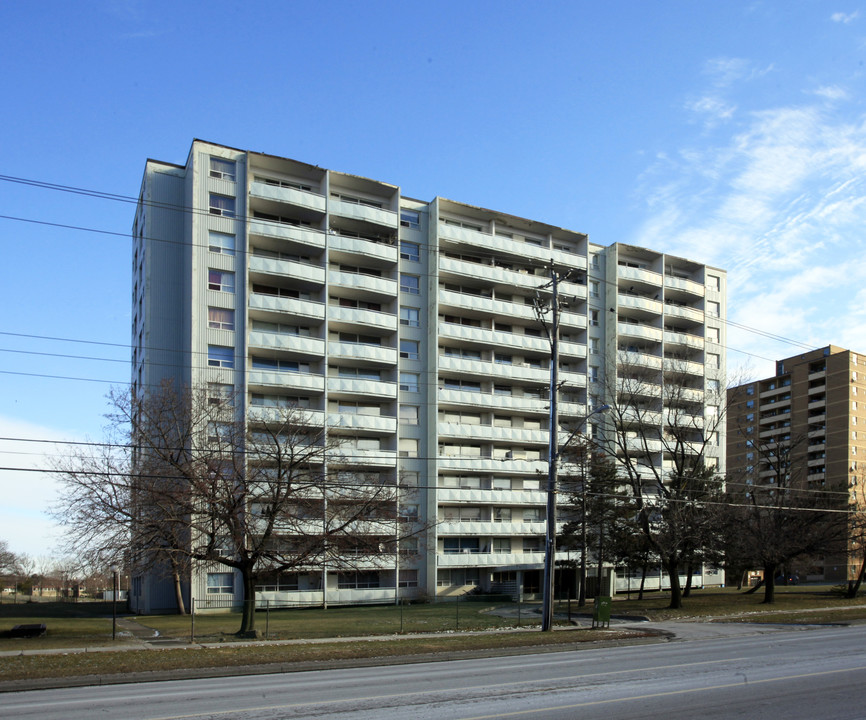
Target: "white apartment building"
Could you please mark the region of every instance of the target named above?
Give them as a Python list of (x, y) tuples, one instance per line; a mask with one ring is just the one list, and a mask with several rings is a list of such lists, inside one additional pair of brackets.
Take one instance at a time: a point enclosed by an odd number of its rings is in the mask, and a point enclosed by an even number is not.
[[(661, 403), (666, 357), (688, 366), (697, 393), (724, 380), (725, 273), (691, 261), (620, 243), (605, 247), (591, 243), (585, 234), (441, 198), (426, 202), (404, 197), (397, 186), (296, 161), (195, 140), (184, 165), (148, 160), (133, 228), (133, 387), (146, 390), (168, 377), (193, 387), (216, 383), (234, 388), (252, 413), (258, 407), (294, 403), (321, 415), (366, 470), (397, 478), (413, 488), (403, 511), (426, 525), (416, 553), (397, 570), (322, 576), (314, 568), (261, 590), (258, 597), (283, 602), (355, 602), (459, 594), (475, 588), (531, 595), (542, 591), (549, 414), (550, 346), (533, 307), (536, 296), (550, 278), (550, 265), (571, 275), (561, 284), (559, 413), (561, 428), (579, 428), (593, 408), (603, 405), (625, 352), (650, 380), (647, 403)], [(174, 605), (168, 581), (140, 577), (130, 593), (135, 608), (147, 612)], [(188, 591), (194, 597), (238, 595), (237, 583), (208, 582), (205, 571), (193, 573)], [(709, 450), (722, 470), (724, 440)], [(587, 432), (604, 432), (604, 417), (595, 415)], [(661, 468), (666, 461), (661, 451), (644, 459)]]

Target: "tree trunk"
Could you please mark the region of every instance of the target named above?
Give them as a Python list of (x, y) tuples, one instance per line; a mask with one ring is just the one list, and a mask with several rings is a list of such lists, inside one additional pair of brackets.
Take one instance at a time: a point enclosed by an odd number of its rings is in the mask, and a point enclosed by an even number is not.
[(762, 602), (765, 604), (772, 604), (775, 600), (775, 578), (778, 566), (775, 564), (764, 565), (764, 599)]
[(251, 637), (257, 635), (255, 624), (256, 619), (255, 612), (255, 586), (252, 572), (245, 568), (241, 568), (243, 588), (242, 622), (241, 627), (237, 634), (243, 637)]
[(176, 601), (177, 611), (178, 615), (186, 615), (187, 613), (183, 596), (180, 573), (178, 569), (177, 564), (173, 562), (172, 574)]
[(849, 581), (847, 591), (845, 597), (848, 598), (853, 598), (857, 597), (861, 585), (866, 574), (866, 553), (864, 553), (859, 572), (855, 581)]
[(639, 588), (638, 599), (642, 601), (644, 599), (645, 583), (647, 575), (648, 565), (648, 559), (645, 555), (642, 562), (641, 573), (641, 580)]
[(669, 575), (671, 594), (670, 602), (668, 606), (669, 609), (681, 609), (683, 605), (682, 602), (682, 593), (679, 578), (679, 559), (674, 555), (667, 557), (665, 563), (665, 569)]
[(687, 575), (686, 584), (683, 590), (682, 596), (685, 598), (690, 597), (691, 590), (692, 586), (692, 582), (693, 562), (689, 561), (686, 569)]
[(579, 575), (578, 608), (586, 606), (586, 591), (587, 569), (586, 557), (587, 551), (586, 503), (586, 491), (584, 487), (582, 495), (582, 500), (581, 541), (581, 557)]

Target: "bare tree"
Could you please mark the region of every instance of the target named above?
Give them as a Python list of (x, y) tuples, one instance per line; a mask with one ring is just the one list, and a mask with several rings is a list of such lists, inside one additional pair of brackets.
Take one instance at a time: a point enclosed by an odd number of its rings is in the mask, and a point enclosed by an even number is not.
[[(265, 577), (297, 570), (393, 567), (397, 539), (419, 531), (412, 523), (400, 523), (397, 477), (357, 471), (360, 464), (326, 427), (322, 415), (292, 406), (262, 409), (247, 416), (241, 399), (208, 387), (178, 393), (167, 385), (141, 399), (125, 393), (113, 395), (112, 426), (128, 434), (129, 440), (118, 455), (104, 448), (95, 462), (67, 472), (64, 502), (75, 534), (96, 551), (114, 555), (132, 547), (131, 563), (139, 567), (169, 566), (176, 582), (179, 607), (182, 601), (179, 578), (195, 569), (203, 571), (230, 568), (240, 575), (243, 613), (239, 634), (255, 634), (256, 584)], [(96, 488), (96, 502), (87, 491)]]
[(718, 446), (725, 413), (724, 395), (720, 387), (704, 387), (703, 369), (685, 357), (656, 358), (636, 351), (624, 351), (619, 354), (615, 367), (611, 367), (606, 385), (606, 401), (609, 406), (607, 430), (598, 441), (608, 454), (616, 458), (621, 473), (623, 489), (634, 504), (637, 524), (652, 551), (659, 556), (669, 580), (671, 591), (670, 608), (682, 607), (681, 572), (697, 561), (702, 549), (713, 543), (714, 513), (723, 483), (710, 463), (710, 449)]
[(754, 457), (754, 463), (737, 476), (729, 476), (726, 545), (728, 555), (733, 565), (762, 567), (764, 579), (764, 603), (774, 603), (776, 578), (793, 561), (817, 555), (845, 552), (848, 538), (848, 492), (832, 492), (825, 489), (822, 481), (809, 481), (806, 458), (809, 441), (807, 434), (793, 437), (789, 435), (763, 441), (741, 433)]

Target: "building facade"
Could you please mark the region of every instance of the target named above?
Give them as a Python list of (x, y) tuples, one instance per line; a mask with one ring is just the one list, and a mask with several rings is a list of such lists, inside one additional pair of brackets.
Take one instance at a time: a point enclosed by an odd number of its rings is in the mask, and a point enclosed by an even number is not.
[[(754, 486), (776, 483), (778, 470), (771, 467), (766, 456), (786, 458), (791, 485), (825, 492), (838, 503), (838, 509), (846, 509), (849, 503), (862, 504), (862, 474), (866, 457), (866, 356), (831, 345), (777, 361), (775, 376), (729, 388), (727, 448), (729, 476), (742, 483), (744, 493)], [(798, 563), (801, 580), (839, 582), (855, 576), (859, 569), (859, 558), (852, 556), (820, 556)], [(840, 522), (849, 522), (844, 514), (839, 514)]]
[[(686, 368), (701, 412), (705, 388), (720, 385), (725, 365), (725, 273), (682, 258), (618, 243), (607, 247), (591, 243), (585, 234), (437, 197), (428, 203), (403, 196), (398, 186), (269, 155), (244, 151), (196, 140), (184, 166), (148, 160), (133, 229), (133, 390), (142, 391), (169, 379), (193, 388), (212, 384), (232, 388), (246, 405), (245, 412), (292, 403), (318, 415), (366, 470), (400, 479), (412, 492), (403, 510), (426, 527), (415, 555), (397, 572), (369, 573), (361, 588), (332, 575), (323, 581), (315, 569), (289, 580), (285, 588), (262, 588), (261, 597), (277, 600), (352, 602), (457, 594), (476, 588), (527, 595), (540, 592), (544, 548), (551, 347), (535, 311), (536, 298), (550, 296), (551, 267), (560, 276), (559, 417), (561, 429), (579, 429), (593, 410), (605, 403), (626, 355), (648, 380), (646, 402), (661, 405), (665, 372), (674, 360)], [(132, 604), (144, 612), (172, 604), (170, 588), (152, 577), (133, 586)], [(210, 591), (205, 578), (192, 574), (190, 594), (200, 598)], [(724, 442), (707, 451), (714, 465), (723, 470)], [(586, 432), (604, 432), (604, 418), (594, 415)], [(647, 454), (645, 462), (664, 466), (662, 451)], [(227, 596), (237, 591), (230, 584), (219, 586)]]

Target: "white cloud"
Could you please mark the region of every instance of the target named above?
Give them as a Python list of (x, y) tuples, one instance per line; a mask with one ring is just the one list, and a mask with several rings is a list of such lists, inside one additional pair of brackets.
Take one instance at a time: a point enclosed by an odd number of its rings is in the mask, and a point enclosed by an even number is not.
[(50, 468), (54, 458), (67, 450), (61, 442), (32, 442), (32, 440), (62, 441), (74, 439), (72, 433), (65, 433), (57, 429), (18, 421), (13, 418), (0, 416), (0, 438), (10, 438), (0, 441), (3, 468), (21, 468), (2, 470), (3, 501), (0, 505), (0, 538), (7, 541), (11, 550), (33, 556), (55, 555), (61, 538), (61, 529), (48, 514), (48, 510), (57, 501), (59, 485), (51, 474), (37, 471)]
[(850, 95), (845, 89), (835, 85), (831, 86), (823, 86), (814, 90), (810, 93), (825, 99), (834, 101), (839, 100), (845, 100), (849, 99)]
[[(846, 120), (842, 106), (829, 113), (823, 100), (845, 101), (847, 94), (836, 85), (828, 85), (813, 94), (814, 105), (771, 107), (749, 112), (740, 111), (733, 132), (711, 144), (704, 135), (686, 146), (657, 154), (654, 164), (641, 175), (639, 188), (648, 211), (645, 223), (629, 241), (641, 246), (659, 248), (728, 270), (729, 317), (734, 323), (817, 347), (831, 343), (866, 352), (866, 302), (866, 269), (866, 244), (862, 243), (866, 218), (866, 115)], [(796, 354), (803, 348), (732, 326), (729, 333), (729, 345), (765, 359), (754, 360), (758, 374), (771, 374), (771, 360)], [(715, 61), (714, 72), (726, 82), (748, 75), (746, 63)], [(706, 102), (702, 107), (719, 110), (723, 105)], [(713, 88), (704, 98), (716, 98)]]
[(831, 21), (839, 23), (848, 24), (856, 20), (859, 16), (859, 11), (855, 11), (851, 13), (836, 12), (831, 15)]

